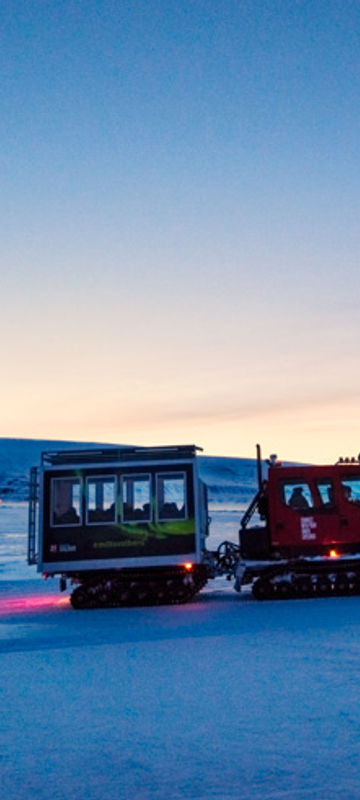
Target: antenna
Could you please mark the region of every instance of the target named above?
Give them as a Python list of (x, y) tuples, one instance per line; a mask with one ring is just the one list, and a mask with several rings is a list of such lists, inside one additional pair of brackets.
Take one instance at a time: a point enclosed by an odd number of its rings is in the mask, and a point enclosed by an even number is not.
[(257, 468), (258, 486), (260, 492), (262, 485), (262, 465), (261, 452), (261, 448), (259, 444), (256, 445), (257, 464)]

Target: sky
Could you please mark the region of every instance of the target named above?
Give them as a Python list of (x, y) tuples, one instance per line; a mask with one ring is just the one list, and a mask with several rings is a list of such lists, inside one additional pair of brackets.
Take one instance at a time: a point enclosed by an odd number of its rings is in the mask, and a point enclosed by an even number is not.
[(0, 435), (153, 445), (195, 442), (211, 455), (251, 456), (259, 440), (265, 453), (276, 452), (281, 458), (325, 462), (360, 451), (359, 287), (360, 69), (360, 4), (347, 0), (116, 0), (3, 0), (0, 8), (1, 52), (0, 56), (1, 286), (2, 395)]

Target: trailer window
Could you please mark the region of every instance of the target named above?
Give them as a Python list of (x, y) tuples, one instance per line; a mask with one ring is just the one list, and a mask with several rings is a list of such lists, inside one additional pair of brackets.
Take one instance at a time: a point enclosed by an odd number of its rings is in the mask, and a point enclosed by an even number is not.
[(341, 480), (342, 490), (344, 498), (349, 502), (360, 504), (360, 478), (354, 477), (356, 478), (347, 478)]
[(124, 522), (144, 521), (151, 522), (151, 506), (150, 475), (133, 475), (131, 476), (123, 476), (122, 481), (122, 517)]
[(314, 506), (311, 490), (309, 484), (302, 482), (291, 482), (283, 483), (283, 500), (287, 506), (293, 509), (301, 511), (309, 508), (313, 508)]
[(157, 516), (159, 520), (186, 519), (186, 490), (185, 477), (184, 473), (163, 474), (165, 475), (157, 474)]
[(115, 504), (116, 498), (115, 485), (115, 476), (97, 477), (87, 478), (86, 507), (86, 518), (87, 524), (111, 523), (115, 523)]
[(328, 507), (329, 508), (334, 506), (334, 491), (332, 482), (324, 479), (317, 481), (317, 488), (319, 493), (322, 506)]
[(81, 524), (81, 480), (77, 478), (53, 478), (52, 482), (51, 507), (51, 526), (62, 526), (67, 525), (72, 526)]

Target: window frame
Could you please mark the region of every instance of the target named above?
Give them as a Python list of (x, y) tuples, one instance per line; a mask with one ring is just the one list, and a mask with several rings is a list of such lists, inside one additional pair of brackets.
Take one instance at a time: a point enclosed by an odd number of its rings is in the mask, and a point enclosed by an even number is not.
[[(188, 510), (187, 473), (184, 471), (173, 471), (169, 472), (157, 472), (155, 478), (156, 476), (156, 520), (158, 523), (167, 522), (182, 521), (188, 519)], [(184, 516), (164, 517), (159, 517), (159, 480), (169, 479), (179, 477), (183, 478), (184, 492)]]
[[(104, 475), (86, 475), (85, 494), (85, 523), (87, 527), (109, 525), (115, 525), (117, 521), (117, 478), (116, 474)], [(110, 482), (111, 479), (113, 479), (114, 489), (114, 515), (112, 520), (105, 520), (89, 521), (88, 515), (89, 513), (88, 502), (89, 496), (88, 487), (91, 482), (95, 480), (102, 480), (105, 482)]]
[[(315, 512), (316, 506), (313, 490), (310, 481), (306, 480), (300, 480), (289, 478), (281, 481), (280, 486), (280, 497), (282, 505), (286, 508), (292, 511), (303, 513)], [(306, 507), (302, 508), (298, 508), (291, 506), (289, 502), (286, 502), (285, 489), (287, 487), (304, 487), (305, 485), (310, 493), (311, 500), (311, 504)], [(304, 495), (306, 500), (308, 498)]]
[[(83, 478), (76, 476), (70, 476), (61, 476), (51, 477), (50, 504), (50, 528), (55, 529), (63, 527), (71, 528), (76, 527), (81, 527), (83, 524), (83, 510), (82, 506), (83, 484)], [(79, 501), (79, 521), (75, 522), (54, 522), (55, 508), (55, 484), (60, 481), (68, 481), (79, 485), (80, 496)]]
[[(342, 497), (345, 502), (350, 504), (353, 506), (360, 506), (360, 496), (355, 492), (353, 495), (353, 488), (350, 484), (360, 484), (360, 476), (356, 475), (357, 476), (345, 475), (341, 475), (340, 480)], [(351, 490), (351, 496), (345, 498), (344, 491), (345, 486)]]
[[(315, 479), (315, 486), (320, 502), (319, 511), (331, 511), (336, 508), (335, 495), (335, 491), (334, 480), (331, 478), (324, 478), (320, 477)], [(332, 496), (332, 500), (328, 499), (328, 501), (324, 501), (322, 493), (322, 487), (326, 487), (328, 493), (328, 497), (330, 498), (329, 491), (330, 489)]]
[[(152, 477), (151, 473), (143, 473), (145, 472), (138, 473), (132, 472), (134, 473), (125, 473), (120, 475), (120, 516), (122, 524), (131, 525), (148, 524), (152, 522), (152, 502), (153, 498), (152, 483)], [(125, 519), (124, 514), (124, 502), (126, 502), (124, 498), (124, 482), (129, 479), (135, 480), (147, 480), (149, 488), (149, 513), (147, 518), (129, 519)]]

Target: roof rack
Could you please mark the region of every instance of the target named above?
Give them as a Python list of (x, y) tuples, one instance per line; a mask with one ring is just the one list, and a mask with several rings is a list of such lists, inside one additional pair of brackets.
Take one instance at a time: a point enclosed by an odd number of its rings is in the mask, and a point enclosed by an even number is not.
[(124, 446), (116, 448), (108, 446), (110, 448), (54, 451), (47, 451), (42, 453), (42, 465), (53, 465), (98, 463), (121, 461), (141, 461), (170, 459), (191, 458), (195, 456), (197, 451), (202, 451), (202, 448), (195, 445), (179, 445), (175, 446), (139, 447)]

